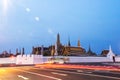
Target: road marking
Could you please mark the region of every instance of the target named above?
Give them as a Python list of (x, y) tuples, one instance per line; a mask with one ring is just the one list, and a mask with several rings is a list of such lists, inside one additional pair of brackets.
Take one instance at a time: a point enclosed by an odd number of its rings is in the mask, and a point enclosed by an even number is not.
[(15, 69), (13, 70), (15, 70), (27, 73), (35, 75), (44, 77), (56, 80), (62, 80), (62, 79), (54, 77), (41, 74), (33, 72), (23, 70)]
[(30, 79), (21, 75), (17, 75), (18, 77), (24, 79), (25, 80), (27, 80)]
[(64, 74), (53, 72), (50, 73), (55, 74), (63, 76), (67, 76), (67, 74)]
[[(64, 71), (51, 69), (43, 69), (41, 70), (46, 70), (49, 71), (47, 70), (51, 71), (55, 71), (67, 73), (75, 74), (79, 74), (83, 75), (92, 76), (99, 77), (112, 79), (116, 79), (120, 80), (120, 78), (117, 77), (107, 76), (102, 75), (92, 74), (80, 73), (76, 72)], [(40, 70), (41, 69), (37, 68), (38, 69)], [(36, 69), (35, 67), (34, 69)]]
[(79, 72), (84, 73), (82, 72), (86, 73), (90, 73), (88, 74), (92, 73), (92, 72), (80, 70), (77, 70), (77, 72)]
[(77, 72), (85, 72), (82, 70), (77, 70)]

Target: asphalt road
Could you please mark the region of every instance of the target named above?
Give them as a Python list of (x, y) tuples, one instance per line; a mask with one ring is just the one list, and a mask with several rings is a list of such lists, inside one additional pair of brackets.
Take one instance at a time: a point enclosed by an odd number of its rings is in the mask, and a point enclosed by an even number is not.
[(47, 68), (43, 67), (27, 66), (22, 66), (18, 67), (1, 67), (0, 70), (0, 80), (120, 80), (120, 72), (105, 71), (97, 70), (81, 69), (73, 69), (67, 68), (69, 69), (65, 68), (66, 69), (60, 68)]

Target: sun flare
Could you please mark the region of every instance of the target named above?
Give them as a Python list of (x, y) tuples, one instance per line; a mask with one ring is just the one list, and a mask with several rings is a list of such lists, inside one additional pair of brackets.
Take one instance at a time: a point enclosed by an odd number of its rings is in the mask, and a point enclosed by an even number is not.
[(8, 9), (10, 6), (10, 0), (2, 0), (3, 10), (4, 14), (6, 14), (8, 10)]
[(8, 6), (8, 0), (3, 0), (3, 10), (7, 10)]

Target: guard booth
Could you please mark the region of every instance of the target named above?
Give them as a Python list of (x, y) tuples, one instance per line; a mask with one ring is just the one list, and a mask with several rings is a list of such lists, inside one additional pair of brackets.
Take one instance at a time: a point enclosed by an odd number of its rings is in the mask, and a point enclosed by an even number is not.
[(109, 47), (109, 51), (107, 55), (108, 59), (109, 57), (111, 61), (112, 59), (112, 62), (115, 62), (115, 55), (112, 50), (110, 45)]

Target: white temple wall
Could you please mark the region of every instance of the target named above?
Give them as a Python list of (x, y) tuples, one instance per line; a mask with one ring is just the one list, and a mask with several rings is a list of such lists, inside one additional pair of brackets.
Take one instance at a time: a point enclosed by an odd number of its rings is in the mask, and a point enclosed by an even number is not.
[(47, 62), (51, 61), (52, 56), (48, 57), (42, 57), (43, 61), (43, 63), (49, 63)]
[(52, 61), (58, 62), (62, 60), (63, 61), (67, 63), (74, 63), (87, 62), (113, 62), (113, 59), (111, 59), (107, 57), (81, 57), (71, 56), (73, 57), (69, 56), (56, 56), (54, 57), (42, 57), (43, 63), (46, 63)]
[(16, 60), (16, 64), (19, 65), (27, 65), (32, 64), (30, 65), (35, 64), (41, 64), (48, 61), (50, 58), (46, 57), (48, 58), (43, 58), (43, 56), (41, 55), (18, 55)]
[(43, 62), (42, 56), (43, 57), (44, 56), (40, 55), (32, 55), (33, 57), (33, 64), (42, 64)]
[(113, 62), (113, 60), (109, 58), (105, 57), (69, 57), (69, 59), (68, 63), (73, 63), (86, 62)]
[[(67, 63), (73, 63), (88, 62), (113, 62), (113, 59), (111, 59), (107, 57), (83, 57), (71, 56), (73, 57), (69, 56), (58, 56), (52, 57), (54, 56), (46, 57), (45, 57), (41, 55), (25, 55), (21, 56), (23, 55), (18, 55), (16, 60), (16, 64), (20, 64), (18, 65), (25, 64), (39, 64), (46, 63), (52, 61), (56, 61), (57, 62), (62, 60)], [(120, 58), (116, 58), (118, 62), (119, 59), (120, 61)]]
[(15, 64), (16, 60), (16, 57), (13, 57), (9, 58), (0, 58), (0, 64)]
[[(15, 63), (18, 65), (22, 65), (35, 64), (39, 64), (46, 63), (52, 61), (57, 61), (55, 62), (59, 61), (57, 62), (62, 61), (63, 61), (67, 63), (73, 63), (88, 62), (113, 62), (113, 59), (112, 59), (108, 57), (84, 57), (70, 56), (56, 56), (52, 57), (54, 56), (45, 57), (41, 55), (25, 55), (21, 56), (23, 55), (19, 55), (15, 58), (16, 57), (12, 58), (0, 58), (0, 64), (5, 64), (10, 63), (8, 64)], [(116, 56), (115, 59), (116, 62), (120, 62), (120, 57)]]
[(116, 56), (115, 58), (115, 62), (120, 62), (120, 56)]
[(33, 57), (35, 56), (29, 55), (18, 55), (16, 60), (16, 64), (19, 65), (32, 64), (33, 64)]

